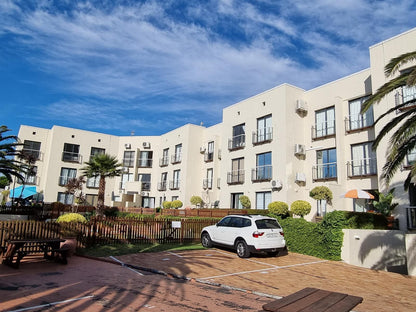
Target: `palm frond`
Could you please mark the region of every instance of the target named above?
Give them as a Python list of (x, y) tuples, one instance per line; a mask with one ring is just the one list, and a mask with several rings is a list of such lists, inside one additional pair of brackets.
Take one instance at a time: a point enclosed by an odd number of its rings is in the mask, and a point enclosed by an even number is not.
[(412, 51), (401, 55), (390, 60), (390, 61), (385, 67), (385, 73), (386, 77), (388, 77), (395, 74), (402, 66), (409, 62), (415, 61), (416, 59), (416, 51)]

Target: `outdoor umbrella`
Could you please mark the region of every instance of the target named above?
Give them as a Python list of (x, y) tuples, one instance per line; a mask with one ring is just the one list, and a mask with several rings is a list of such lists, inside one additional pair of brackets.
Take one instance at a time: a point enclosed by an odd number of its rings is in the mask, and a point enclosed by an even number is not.
[(374, 196), (371, 194), (365, 191), (358, 189), (354, 189), (350, 190), (341, 196), (341, 197), (346, 198), (367, 199), (374, 199)]
[(23, 189), (23, 186), (20, 186), (10, 190), (9, 198), (26, 198), (36, 194), (37, 193), (36, 186), (25, 186)]

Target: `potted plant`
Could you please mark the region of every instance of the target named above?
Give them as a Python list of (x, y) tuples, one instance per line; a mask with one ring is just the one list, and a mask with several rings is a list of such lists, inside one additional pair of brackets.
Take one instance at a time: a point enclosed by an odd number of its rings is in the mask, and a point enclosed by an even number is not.
[(65, 246), (70, 248), (70, 255), (76, 251), (77, 243), (78, 239), (82, 232), (79, 228), (79, 224), (86, 223), (87, 221), (85, 217), (78, 213), (67, 213), (57, 217), (59, 218), (55, 221), (60, 224), (60, 233), (65, 242), (62, 243), (61, 247)]
[(376, 211), (385, 216), (388, 222), (388, 227), (393, 228), (394, 218), (391, 214), (393, 210), (397, 207), (398, 203), (392, 203), (394, 196), (394, 194), (395, 188), (392, 188), (389, 192), (385, 193), (386, 194), (380, 193), (378, 195), (379, 199), (373, 201), (373, 205)]
[(239, 200), (240, 200), (241, 205), (245, 208), (247, 208), (247, 209), (251, 207), (251, 203), (249, 197), (245, 195), (241, 195)]

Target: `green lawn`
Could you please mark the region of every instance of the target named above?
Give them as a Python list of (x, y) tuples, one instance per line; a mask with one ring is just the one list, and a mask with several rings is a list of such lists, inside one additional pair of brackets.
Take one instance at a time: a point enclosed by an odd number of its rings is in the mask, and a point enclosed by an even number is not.
[(157, 252), (169, 250), (200, 250), (205, 248), (199, 243), (195, 243), (193, 244), (136, 244), (129, 244), (107, 245), (97, 246), (89, 248), (82, 249), (78, 249), (76, 253), (88, 256), (99, 257), (117, 256), (129, 254), (149, 252)]

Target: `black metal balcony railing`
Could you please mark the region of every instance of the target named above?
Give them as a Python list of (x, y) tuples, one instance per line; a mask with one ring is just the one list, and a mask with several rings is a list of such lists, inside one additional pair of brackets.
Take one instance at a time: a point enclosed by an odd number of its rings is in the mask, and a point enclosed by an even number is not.
[(168, 166), (169, 162), (169, 157), (167, 156), (165, 156), (159, 159), (159, 166), (162, 167)]
[(213, 181), (212, 179), (203, 179), (203, 188), (206, 189), (212, 189)]
[(367, 114), (361, 115), (363, 114), (359, 114), (355, 115), (350, 115), (349, 117), (345, 118), (345, 131), (348, 132), (359, 130), (371, 127), (374, 125), (374, 118), (372, 114)]
[(27, 155), (33, 157), (33, 159), (38, 160), (42, 160), (42, 154), (39, 150), (24, 148), (22, 150), (22, 154)]
[(180, 181), (178, 180), (173, 180), (169, 182), (169, 186), (170, 190), (178, 190), (180, 187)]
[(314, 140), (316, 139), (330, 137), (335, 136), (335, 121), (330, 121), (312, 126), (312, 139)]
[(416, 206), (409, 206), (411, 207), (406, 207), (407, 224), (407, 228), (410, 230), (416, 230)]
[(99, 179), (93, 178), (88, 178), (86, 182), (86, 187), (89, 188), (99, 188)]
[(81, 155), (77, 153), (69, 152), (63, 152), (62, 155), (62, 161), (69, 162), (81, 163)]
[(253, 182), (268, 181), (270, 181), (272, 178), (272, 166), (270, 165), (266, 165), (264, 166), (260, 166), (253, 169), (252, 170), (252, 174), (251, 178)]
[(414, 86), (410, 87), (408, 86), (404, 86), (397, 89), (396, 88), (395, 101), (396, 106), (400, 105), (405, 104), (404, 106), (399, 109), (401, 110), (405, 110), (414, 107), (416, 104), (416, 87)]
[(148, 158), (142, 158), (138, 159), (138, 167), (141, 168), (151, 168), (152, 166), (153, 160)]
[(177, 153), (173, 155), (172, 155), (171, 159), (171, 163), (173, 164), (180, 163), (182, 161), (182, 157), (181, 153)]
[(157, 186), (158, 191), (166, 191), (167, 187), (167, 182), (165, 181), (160, 182), (158, 184), (158, 188)]
[(314, 181), (319, 180), (335, 180), (337, 177), (337, 163), (333, 162), (335, 163), (318, 164), (312, 167), (312, 176)]
[(234, 136), (234, 137), (228, 140), (228, 149), (231, 150), (241, 149), (245, 147), (245, 134), (241, 134), (241, 135)]
[(377, 174), (377, 162), (376, 158), (366, 158), (364, 159), (352, 160), (351, 162), (347, 162), (347, 171), (348, 177), (357, 177), (375, 175)]
[(214, 157), (214, 152), (206, 152), (204, 155), (204, 161), (207, 162), (212, 162)]
[(272, 127), (268, 127), (266, 128), (256, 130), (258, 131), (253, 131), (252, 138), (253, 145), (254, 144), (259, 144), (264, 143), (271, 142), (273, 138), (273, 129)]
[(245, 179), (245, 174), (244, 170), (235, 170), (237, 171), (232, 171), (227, 173), (227, 183), (230, 184), (243, 184)]
[(124, 167), (134, 167), (134, 158), (123, 158), (123, 162), (122, 162)]
[(24, 180), (20, 179), (18, 179), (18, 183), (20, 184), (31, 185), (39, 185), (38, 180), (39, 180), (37, 176), (35, 175), (24, 175)]
[(60, 176), (59, 178), (59, 182), (57, 183), (61, 186), (63, 186), (67, 185), (67, 184), (69, 180), (74, 178), (75, 177), (64, 176)]
[(141, 182), (141, 191), (150, 191), (151, 189), (151, 182)]

